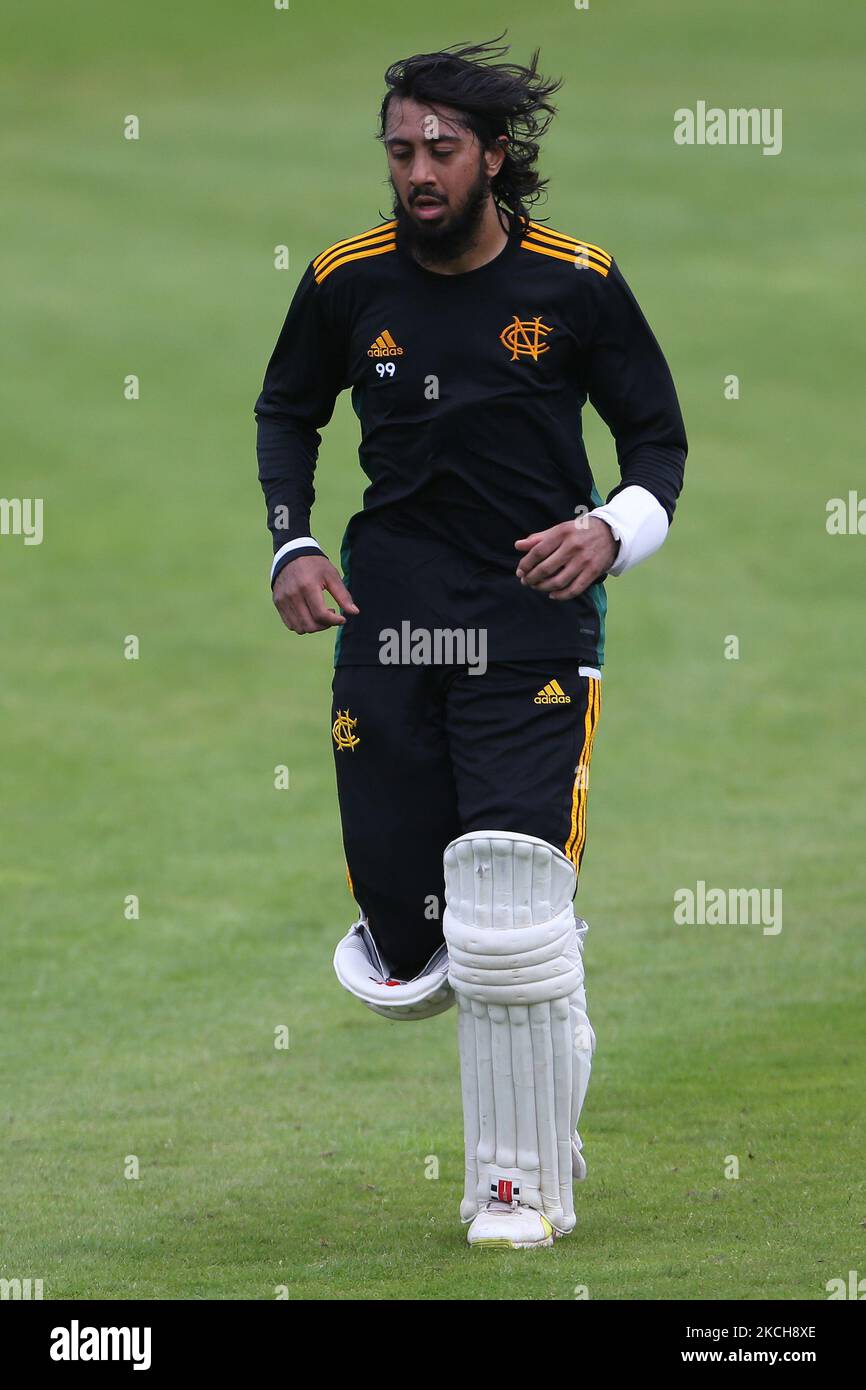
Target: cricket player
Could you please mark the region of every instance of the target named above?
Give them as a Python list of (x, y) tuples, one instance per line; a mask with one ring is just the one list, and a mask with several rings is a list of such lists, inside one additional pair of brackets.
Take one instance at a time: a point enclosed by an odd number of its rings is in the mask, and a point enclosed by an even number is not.
[[(345, 229), (307, 266), (292, 300), (256, 402), (258, 465), (275, 551), (270, 576), (274, 603), (288, 629), (303, 636), (337, 628), (331, 728), (348, 882), (359, 916), (337, 947), (334, 966), (343, 987), (384, 1018), (416, 1023), (457, 1004), (466, 1170), (461, 1214), (472, 1247), (548, 1247), (576, 1225), (572, 1183), (587, 1173), (577, 1129), (596, 1042), (586, 1011), (583, 953), (587, 925), (572, 908), (586, 838), (588, 771), (600, 712), (607, 575), (620, 576), (654, 553), (665, 540), (683, 480), (687, 441), (672, 379), (661, 350), (610, 252), (578, 235), (532, 220), (528, 210), (545, 187), (535, 165), (557, 87), (536, 69), (501, 61), (509, 48), (485, 43), (409, 57), (388, 68), (379, 128), (394, 200), (389, 218), (359, 230)], [(313, 534), (314, 473), (321, 433), (341, 391), (349, 389), (360, 424), (359, 462), (370, 483), (344, 534), (338, 567)], [(595, 487), (581, 435), (581, 411), (588, 399), (613, 432), (621, 478), (605, 502)]]

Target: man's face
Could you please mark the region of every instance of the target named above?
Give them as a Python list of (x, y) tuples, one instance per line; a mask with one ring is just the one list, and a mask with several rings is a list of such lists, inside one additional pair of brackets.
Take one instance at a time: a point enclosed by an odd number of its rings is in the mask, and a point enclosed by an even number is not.
[(462, 125), (455, 109), (394, 98), (389, 104), (385, 134), (390, 180), (395, 193), (394, 214), (409, 244), (421, 250), (426, 260), (445, 261), (455, 258), (472, 245), (490, 195), (490, 181), (501, 165), (505, 151), (484, 152), (474, 134)]

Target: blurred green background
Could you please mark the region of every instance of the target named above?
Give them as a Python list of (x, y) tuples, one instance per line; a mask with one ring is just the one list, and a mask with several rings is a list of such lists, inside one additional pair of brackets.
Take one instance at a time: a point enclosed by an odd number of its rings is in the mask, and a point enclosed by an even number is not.
[[(826, 1280), (865, 1270), (863, 797), (865, 537), (827, 535), (826, 502), (862, 485), (862, 10), (842, 3), (603, 3), (524, 6), (445, 0), (431, 13), (387, 0), (373, 7), (210, 3), (41, 7), (5, 0), (0, 95), (3, 174), (0, 496), (44, 498), (44, 544), (0, 535), (2, 1045), (0, 1277), (43, 1278), (46, 1298), (270, 1298), (284, 1285), (291, 1298), (572, 1299), (579, 1284), (595, 1299), (826, 1298)], [(332, 638), (288, 635), (270, 606), (264, 509), (255, 475), (253, 401), (293, 289), (312, 255), (388, 213), (384, 158), (373, 136), (386, 65), (410, 53), (493, 38), (506, 28), (516, 62), (540, 46), (542, 69), (566, 79), (541, 161), (551, 193), (535, 214), (614, 253), (665, 349), (679, 389), (691, 444), (685, 495), (663, 555), (609, 587), (607, 662), (579, 907), (590, 922), (587, 989), (599, 1046), (582, 1127), (590, 1169), (573, 1237), (541, 1255), (473, 1256), (457, 1220), (463, 1154), (453, 1014), (395, 1033), (338, 989), (329, 958), (354, 916), (345, 883), (329, 734)], [(320, 452), (315, 532), (332, 553), (362, 494), (355, 415), (343, 397)], [(783, 107), (783, 152), (674, 145), (672, 112), (696, 105)], [(673, 892), (697, 882), (784, 890), (784, 928), (674, 926)], [(617, 480), (611, 439), (588, 411), (587, 445), (602, 492)], [(140, 376), (141, 400), (124, 400), (126, 374)], [(275, 765), (290, 767), (290, 791), (274, 790)], [(141, 139), (122, 138), (126, 115), (140, 117)], [(290, 271), (273, 268), (277, 244), (290, 246)], [(740, 377), (740, 400), (724, 399), (726, 375)], [(123, 659), (126, 635), (140, 638), (140, 659)], [(124, 917), (126, 895), (139, 895), (139, 920)], [(724, 659), (726, 636), (739, 637), (739, 660)]]

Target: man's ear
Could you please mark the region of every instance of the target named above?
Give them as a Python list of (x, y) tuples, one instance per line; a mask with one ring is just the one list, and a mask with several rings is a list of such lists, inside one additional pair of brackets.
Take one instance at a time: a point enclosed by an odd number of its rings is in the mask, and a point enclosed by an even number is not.
[(501, 150), (502, 155), (502, 159), (497, 161), (495, 165), (492, 169), (488, 169), (488, 173), (492, 177), (499, 172), (507, 152), (508, 138), (505, 134), (495, 138), (493, 147), (486, 152), (493, 160)]

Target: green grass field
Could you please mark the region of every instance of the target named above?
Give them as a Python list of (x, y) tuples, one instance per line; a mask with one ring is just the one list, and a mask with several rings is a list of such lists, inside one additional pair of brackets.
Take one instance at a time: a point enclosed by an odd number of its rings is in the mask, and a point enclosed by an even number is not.
[[(573, 1299), (579, 1285), (594, 1299), (824, 1299), (827, 1280), (866, 1270), (864, 1154), (864, 536), (826, 534), (826, 501), (863, 485), (861, 400), (863, 146), (857, 137), (865, 25), (856, 7), (785, 3), (546, 4), (538, 8), (443, 0), (433, 17), (391, 0), (370, 9), (345, 4), (121, 6), (102, 0), (44, 10), (9, 2), (0, 94), (4, 185), (1, 496), (44, 498), (44, 543), (0, 535), (2, 1007), (3, 1074), (0, 1277), (43, 1278), (45, 1298), (272, 1299), (281, 1285), (292, 1299)], [(292, 290), (311, 256), (388, 211), (384, 159), (373, 137), (385, 66), (408, 53), (493, 37), (506, 26), (518, 62), (540, 44), (544, 68), (567, 79), (544, 153), (550, 224), (611, 249), (636, 292), (672, 363), (691, 440), (686, 490), (668, 546), (647, 567), (609, 584), (608, 659), (579, 906), (589, 921), (588, 998), (599, 1045), (582, 1125), (590, 1177), (577, 1191), (579, 1226), (553, 1252), (473, 1255), (457, 1218), (463, 1163), (454, 1014), (396, 1031), (349, 999), (332, 977), (331, 950), (353, 919), (345, 882), (329, 733), (332, 637), (291, 637), (269, 605), (265, 518), (255, 473), (253, 403)], [(784, 109), (784, 149), (676, 147), (672, 112), (698, 102)], [(320, 454), (316, 534), (333, 553), (362, 492), (354, 414), (342, 398)], [(784, 890), (784, 930), (673, 924), (673, 893), (697, 882)], [(600, 488), (616, 480), (612, 442), (596, 419), (587, 434)], [(289, 273), (272, 268), (277, 243), (290, 246)], [(128, 373), (141, 377), (141, 400), (123, 400)], [(290, 767), (290, 791), (274, 790), (274, 765)], [(141, 139), (121, 138), (126, 115), (139, 115)], [(740, 376), (740, 400), (724, 399), (724, 377)], [(140, 659), (123, 659), (126, 636), (139, 637)], [(724, 659), (726, 636), (739, 637), (739, 660)], [(739, 1157), (740, 1178), (725, 1179), (726, 1155)], [(123, 915), (128, 894), (140, 898), (138, 921)]]

